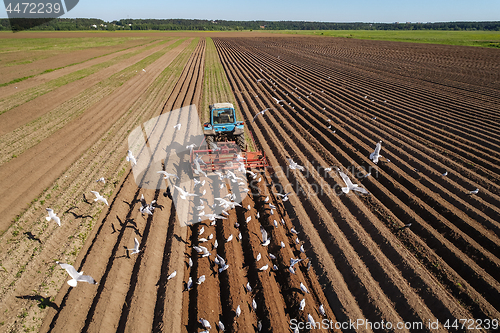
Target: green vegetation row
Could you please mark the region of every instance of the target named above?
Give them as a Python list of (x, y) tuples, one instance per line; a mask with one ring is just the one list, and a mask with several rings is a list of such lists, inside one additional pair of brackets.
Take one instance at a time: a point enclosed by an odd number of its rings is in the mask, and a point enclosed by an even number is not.
[(425, 23), (398, 22), (392, 23), (371, 23), (357, 22), (347, 23), (292, 21), (237, 21), (215, 20), (175, 19), (125, 19), (109, 22), (98, 19), (75, 19), (59, 18), (50, 21), (38, 19), (18, 19), (9, 21), (9, 19), (0, 19), (0, 30), (11, 30), (11, 22), (15, 31), (17, 26), (32, 27), (31, 30), (46, 30), (50, 31), (59, 30), (69, 31), (74, 30), (182, 30), (209, 31), (254, 30), (460, 30), (469, 30), (500, 31), (500, 21), (484, 22), (447, 22)]

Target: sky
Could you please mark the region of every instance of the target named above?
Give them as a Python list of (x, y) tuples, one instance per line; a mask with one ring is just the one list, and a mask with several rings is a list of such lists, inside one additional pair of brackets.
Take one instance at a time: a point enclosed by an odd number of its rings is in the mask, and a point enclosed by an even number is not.
[[(279, 21), (283, 20), (300, 21), (348, 22), (374, 22), (381, 23), (404, 22), (436, 22), (459, 21), (500, 21), (500, 0), (344, 0), (259, 0), (249, 1), (227, 0), (179, 0), (175, 1), (163, 0), (80, 0), (74, 9), (62, 16), (64, 18), (96, 18), (108, 21), (130, 18), (136, 19), (141, 18), (164, 19), (170, 18), (224, 20), (260, 20)], [(8, 18), (4, 6), (0, 10), (0, 18)]]

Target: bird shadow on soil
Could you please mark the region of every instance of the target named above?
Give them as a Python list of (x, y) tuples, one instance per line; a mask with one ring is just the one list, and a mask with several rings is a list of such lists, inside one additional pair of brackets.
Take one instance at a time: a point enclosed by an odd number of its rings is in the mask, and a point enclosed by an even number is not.
[(91, 201), (90, 203), (86, 197), (85, 193), (82, 194), (83, 198), (83, 202), (84, 202), (90, 205), (91, 204), (93, 203)]
[(140, 200), (139, 199), (135, 199), (130, 203), (124, 200), (121, 201), (124, 203), (128, 206), (129, 206), (130, 211), (133, 207), (133, 206), (136, 202), (140, 202)]
[[(142, 235), (137, 227), (137, 226), (136, 222), (132, 219), (128, 219), (123, 222), (120, 219), (117, 214), (117, 216), (116, 217), (122, 229), (119, 231), (122, 231), (124, 227), (125, 228), (132, 228), (138, 236), (142, 237)], [(130, 224), (132, 225), (129, 225)], [(114, 230), (114, 227), (113, 228)]]
[(172, 236), (179, 242), (181, 242), (185, 244), (189, 244), (179, 236), (175, 234)]
[(34, 300), (38, 302), (38, 307), (42, 309), (46, 309), (44, 308), (49, 307), (56, 309), (54, 310), (59, 310), (59, 308), (57, 304), (51, 301), (49, 297), (43, 297), (39, 295), (26, 295), (22, 296), (17, 296), (15, 297), (21, 299)]
[(40, 244), (41, 242), (41, 240), (33, 235), (31, 232), (25, 232), (22, 234), (26, 235), (29, 240), (38, 241)]
[(73, 206), (72, 206), (63, 213), (69, 213), (73, 215), (76, 219), (90, 218), (93, 216), (87, 215), (80, 215), (76, 213), (71, 211), (72, 210), (79, 207)]

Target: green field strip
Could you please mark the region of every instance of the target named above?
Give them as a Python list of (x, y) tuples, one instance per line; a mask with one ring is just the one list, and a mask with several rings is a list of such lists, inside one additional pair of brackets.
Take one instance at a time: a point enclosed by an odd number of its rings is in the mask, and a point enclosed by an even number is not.
[[(8, 82), (1, 83), (0, 87), (8, 86), (8, 85), (23, 81), (30, 78), (37, 76), (60, 69), (80, 64), (95, 59), (109, 55), (115, 53), (133, 48), (139, 47), (149, 43), (154, 43), (160, 39), (148, 39), (142, 43), (125, 47), (114, 51), (97, 56), (78, 62), (72, 63), (61, 67), (49, 69), (44, 70), (39, 73), (19, 78), (14, 79)], [(42, 59), (47, 58), (51, 55), (47, 55), (47, 56), (36, 58), (33, 60), (21, 60), (20, 62), (12, 64), (13, 63), (9, 63), (0, 67), (9, 67), (17, 65), (31, 63)], [(144, 38), (130, 38), (131, 40), (142, 39)], [(2, 54), (3, 47), (0, 51), (0, 54)], [(32, 59), (35, 57), (31, 56), (29, 57)], [(27, 50), (22, 52), (28, 52)]]
[(465, 31), (431, 30), (309, 30), (305, 31), (287, 30), (272, 31), (270, 30), (265, 33), (323, 36), (350, 38), (357, 39), (378, 40), (435, 44), (468, 46), (491, 47), (500, 47), (500, 32), (494, 31)]
[[(206, 37), (205, 62), (204, 70), (203, 89), (201, 101), (201, 121), (208, 122), (210, 118), (209, 104), (224, 102), (232, 103), (235, 107), (236, 115), (237, 120), (243, 120), (243, 116), (237, 106), (236, 100), (223, 67), (220, 61), (214, 42), (211, 37)], [(245, 138), (249, 151), (255, 151), (253, 143), (249, 135), (247, 126), (245, 125)]]
[[(123, 175), (130, 167), (130, 163), (125, 161), (122, 153), (125, 149), (129, 130), (158, 115), (157, 110), (164, 104), (166, 96), (171, 94), (198, 42), (199, 38), (190, 43), (154, 81), (140, 98), (134, 102), (129, 111), (109, 128), (77, 161), (37, 197), (33, 200), (31, 205), (18, 216), (3, 236), (6, 245), (0, 255), (0, 259), (16, 255), (16, 265), (28, 268), (20, 273), (13, 272), (6, 274), (2, 289), (4, 294), (11, 293), (26, 274), (33, 274), (37, 268), (30, 271), (29, 267), (44, 253), (46, 243), (59, 231), (44, 219), (45, 209), (47, 205), (59, 212), (66, 212), (75, 207), (81, 215), (86, 217), (82, 220), (74, 217), (69, 213), (61, 214), (62, 223), (72, 230), (69, 237), (58, 247), (54, 256), (61, 258), (66, 262), (73, 264), (84, 246), (85, 241), (92, 232), (103, 210), (102, 206), (84, 204), (78, 193), (87, 193), (94, 188), (94, 179), (104, 175), (108, 182), (98, 191), (109, 199), (120, 185)], [(66, 276), (48, 266), (42, 266), (32, 287), (35, 293), (55, 294), (64, 283)], [(18, 231), (23, 229), (32, 231), (43, 242), (33, 254), (22, 250), (23, 246), (31, 247), (31, 240)], [(33, 318), (44, 318), (44, 312), (40, 311), (39, 303), (31, 302), (22, 311), (34, 311)], [(16, 328), (27, 326), (30, 318), (19, 318)], [(34, 327), (35, 332), (40, 326), (41, 320)]]
[(30, 88), (15, 94), (7, 96), (6, 98), (0, 100), (0, 115), (16, 107), (34, 99), (69, 83), (79, 80), (95, 73), (103, 69), (111, 66), (136, 55), (146, 51), (152, 48), (170, 41), (172, 39), (168, 39), (158, 43), (154, 43), (146, 47), (114, 58), (108, 61), (90, 66), (90, 67), (79, 70), (68, 74), (35, 87)]
[(89, 108), (108, 96), (127, 81), (140, 73), (142, 69), (151, 64), (169, 51), (182, 44), (185, 39), (180, 39), (174, 43), (117, 73), (93, 86), (87, 89), (74, 98), (65, 102), (58, 107), (9, 133), (6, 134), (0, 138), (0, 165), (1, 165), (18, 156), (23, 152), (37, 144), (52, 134), (83, 113)]

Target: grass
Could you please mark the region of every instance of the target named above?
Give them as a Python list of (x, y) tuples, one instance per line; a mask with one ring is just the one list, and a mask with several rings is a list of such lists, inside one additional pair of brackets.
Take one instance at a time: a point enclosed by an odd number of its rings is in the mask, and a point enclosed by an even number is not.
[(113, 46), (124, 43), (132, 39), (141, 38), (143, 37), (76, 37), (72, 38), (8, 38), (2, 39), (2, 46), (0, 49), (0, 54), (4, 53), (17, 52), (44, 51), (70, 51), (85, 50), (90, 48), (106, 46)]
[[(209, 121), (209, 105), (218, 102), (227, 102), (232, 103), (235, 107), (237, 120), (243, 120), (242, 114), (237, 107), (236, 99), (232, 91), (228, 80), (222, 65), (219, 60), (216, 48), (212, 39), (208, 37), (206, 39), (205, 60), (204, 77), (202, 99), (201, 105), (202, 121)], [(249, 150), (254, 151), (253, 144), (246, 129), (245, 137)]]
[(455, 45), (470, 46), (493, 47), (500, 48), (500, 32), (492, 31), (452, 31), (430, 30), (318, 30), (302, 31), (282, 30), (280, 31), (264, 31), (268, 33), (306, 35), (352, 38), (357, 39), (380, 40), (436, 44)]

